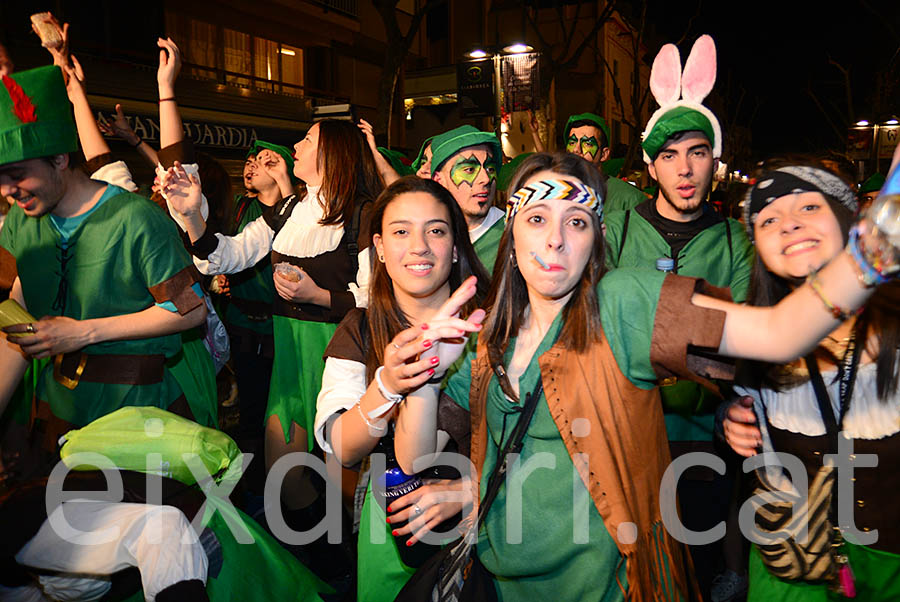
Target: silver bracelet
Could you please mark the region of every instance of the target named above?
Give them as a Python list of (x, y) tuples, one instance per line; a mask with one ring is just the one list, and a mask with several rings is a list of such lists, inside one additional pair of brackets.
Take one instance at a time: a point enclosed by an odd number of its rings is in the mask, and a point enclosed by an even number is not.
[(361, 407), (359, 401), (356, 405), (360, 415), (367, 426), (372, 431), (376, 434), (380, 433), (383, 434), (387, 432), (388, 428), (386, 423), (381, 427), (378, 426), (369, 421)]

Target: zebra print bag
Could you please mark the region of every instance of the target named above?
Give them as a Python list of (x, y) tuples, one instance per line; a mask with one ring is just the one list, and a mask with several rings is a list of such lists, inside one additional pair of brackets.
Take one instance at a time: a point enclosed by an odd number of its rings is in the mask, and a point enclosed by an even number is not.
[[(810, 581), (833, 581), (837, 575), (838, 564), (834, 553), (835, 547), (841, 543), (835, 536), (836, 532), (829, 518), (837, 472), (830, 466), (822, 466), (814, 477), (804, 504), (796, 504), (784, 498), (784, 494), (771, 483), (764, 467), (756, 471), (758, 483), (753, 495), (769, 494), (769, 498), (783, 498), (762, 505), (758, 508), (754, 518), (757, 529), (763, 534), (780, 538), (778, 542), (766, 544), (757, 543), (763, 562), (772, 574), (782, 579)], [(801, 537), (806, 527), (806, 537)]]
[[(767, 495), (771, 501), (759, 507), (754, 517), (757, 528), (764, 534), (778, 535), (779, 541), (767, 544), (757, 544), (764, 564), (772, 574), (782, 579), (793, 580), (826, 582), (839, 589), (849, 591), (853, 589), (852, 578), (846, 556), (838, 552), (843, 540), (840, 529), (834, 526), (836, 469), (832, 466), (824, 464), (817, 472), (809, 487), (807, 496), (802, 505), (796, 505), (770, 482), (765, 467), (756, 471), (758, 482), (755, 495)], [(840, 396), (839, 416), (836, 418), (815, 357), (811, 354), (805, 360), (829, 442), (829, 453), (836, 454), (838, 434), (850, 402), (860, 355), (856, 346), (856, 333), (854, 329), (840, 367)], [(807, 537), (802, 537), (805, 526)]]

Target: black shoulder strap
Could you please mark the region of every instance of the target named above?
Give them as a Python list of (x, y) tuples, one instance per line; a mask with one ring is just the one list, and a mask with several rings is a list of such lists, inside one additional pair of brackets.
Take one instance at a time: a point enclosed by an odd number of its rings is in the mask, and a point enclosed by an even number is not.
[(725, 219), (726, 237), (728, 245), (729, 255), (729, 265), (733, 265), (733, 256), (732, 233), (729, 219), (726, 217)]
[(621, 258), (623, 252), (627, 235), (630, 218), (631, 209), (625, 211), (625, 215), (622, 233), (620, 241), (619, 246), (616, 262), (617, 268)]
[(284, 198), (273, 206), (266, 209), (263, 213), (263, 217), (268, 226), (272, 229), (276, 236), (285, 224), (299, 200), (296, 194), (293, 194), (288, 197)]
[(530, 424), (543, 389), (542, 378), (538, 376), (538, 381), (532, 393), (526, 395), (525, 401), (520, 416), (512, 433), (498, 456), (498, 462), (488, 482), (485, 495), (479, 506), (477, 523), (476, 527), (480, 527), (505, 478), (507, 467), (508, 456), (512, 453), (519, 453), (522, 449), (524, 437)]
[(831, 448), (831, 453), (837, 453), (838, 433), (843, 424), (843, 420), (849, 407), (861, 353), (860, 349), (856, 342), (856, 330), (854, 329), (849, 339), (848, 346), (840, 366), (839, 377), (840, 381), (839, 396), (839, 414), (836, 418), (813, 352), (804, 358), (812, 383), (821, 415), (826, 428), (826, 433), (829, 437), (829, 444)]

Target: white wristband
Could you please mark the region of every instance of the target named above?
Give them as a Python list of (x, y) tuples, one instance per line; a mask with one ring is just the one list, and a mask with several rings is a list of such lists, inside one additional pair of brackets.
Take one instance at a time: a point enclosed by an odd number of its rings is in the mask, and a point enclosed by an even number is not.
[(382, 415), (388, 411), (393, 406), (399, 403), (405, 399), (405, 395), (393, 393), (387, 390), (382, 381), (381, 376), (384, 366), (380, 366), (375, 370), (374, 379), (380, 393), (388, 403), (382, 405), (370, 412), (369, 415), (372, 418)]

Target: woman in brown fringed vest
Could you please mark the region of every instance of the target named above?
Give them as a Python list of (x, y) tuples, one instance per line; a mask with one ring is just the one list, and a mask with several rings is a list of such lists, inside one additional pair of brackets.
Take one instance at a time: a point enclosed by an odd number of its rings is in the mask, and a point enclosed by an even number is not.
[[(489, 313), (477, 343), (450, 370), (442, 385), (433, 380), (408, 396), (398, 414), (395, 448), (404, 471), (419, 470), (429, 462), (424, 456), (442, 448), (448, 436), (436, 428), (437, 414), (449, 405), (469, 410), (472, 433), (471, 458), (482, 495), (488, 477), (498, 464), (498, 453), (514, 428), (524, 399), (542, 382), (543, 390), (518, 459), (509, 460), (507, 477), (480, 530), (477, 551), (482, 564), (495, 575), (497, 591), (501, 600), (685, 600), (697, 596), (688, 554), (673, 535), (678, 527), (673, 478), (663, 479), (670, 460), (656, 381), (672, 376), (710, 383), (695, 373), (702, 366), (690, 352), (702, 350), (743, 357), (794, 358), (838, 323), (811, 287), (802, 287), (774, 308), (748, 308), (729, 303), (702, 281), (651, 271), (621, 269), (604, 275), (604, 244), (601, 227), (605, 183), (595, 168), (575, 155), (538, 153), (524, 162), (512, 180), (507, 219), (487, 303)], [(851, 309), (860, 305), (870, 293), (858, 283), (854, 259), (844, 253), (818, 275), (824, 293), (832, 302)], [(439, 337), (425, 329), (418, 340), (423, 350), (432, 348)], [(439, 352), (440, 371), (449, 369), (454, 354)]]

